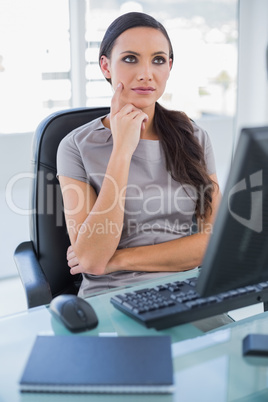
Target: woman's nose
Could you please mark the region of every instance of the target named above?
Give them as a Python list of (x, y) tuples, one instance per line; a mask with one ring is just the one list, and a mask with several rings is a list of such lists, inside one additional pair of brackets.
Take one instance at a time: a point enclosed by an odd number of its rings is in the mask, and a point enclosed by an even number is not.
[(152, 80), (152, 73), (151, 66), (147, 63), (140, 66), (141, 67), (138, 73), (138, 75), (137, 77), (139, 81), (144, 81), (148, 80), (148, 81)]

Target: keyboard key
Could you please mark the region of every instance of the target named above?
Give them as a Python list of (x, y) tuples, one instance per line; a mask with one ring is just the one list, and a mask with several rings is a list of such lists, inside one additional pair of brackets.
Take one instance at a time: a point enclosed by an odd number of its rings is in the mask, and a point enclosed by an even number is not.
[(138, 307), (140, 308), (135, 308), (133, 309), (133, 313), (138, 314), (143, 314), (148, 311), (146, 310), (148, 309), (146, 309), (142, 307)]
[(157, 290), (157, 292), (166, 290), (168, 287), (165, 285), (160, 285), (158, 287), (157, 285), (154, 289), (156, 292)]
[(185, 297), (186, 295), (186, 293), (184, 292), (180, 292), (175, 295), (173, 296), (176, 297)]
[(258, 284), (262, 289), (264, 289), (268, 288), (268, 282), (262, 282)]
[(201, 305), (197, 303), (199, 302), (194, 301), (190, 301), (185, 304), (188, 308), (192, 309), (191, 308), (199, 307)]
[(218, 301), (217, 297), (213, 296), (207, 298), (208, 303), (214, 303)]
[(124, 302), (123, 305), (124, 306), (128, 309), (131, 310), (133, 310), (136, 306), (129, 302)]
[(248, 291), (246, 292), (255, 292), (256, 290), (257, 289), (253, 286), (249, 286), (251, 285), (247, 286), (244, 288)]
[(238, 290), (232, 290), (228, 292), (230, 297), (234, 297), (240, 294), (236, 291)]
[(144, 293), (145, 293), (151, 289), (144, 288), (144, 289), (137, 290), (136, 289), (135, 294)]
[(220, 299), (221, 298), (223, 300), (231, 298), (230, 297), (230, 296), (229, 292), (223, 292), (225, 293), (221, 293), (218, 295)]
[(121, 304), (126, 300), (126, 297), (122, 298), (124, 297), (121, 297), (121, 295), (117, 295), (113, 297), (114, 300)]
[(196, 278), (188, 278), (190, 279), (186, 279), (184, 282), (191, 286), (195, 287), (196, 285)]

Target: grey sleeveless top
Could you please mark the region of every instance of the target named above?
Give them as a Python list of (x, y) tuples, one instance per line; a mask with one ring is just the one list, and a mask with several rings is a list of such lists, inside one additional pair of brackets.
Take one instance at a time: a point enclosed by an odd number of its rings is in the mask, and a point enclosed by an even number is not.
[[(119, 248), (158, 244), (179, 238), (191, 234), (192, 226), (192, 219), (195, 209), (195, 203), (196, 189), (184, 185), (174, 181), (166, 169), (164, 153), (159, 141), (140, 139), (131, 161), (125, 203), (124, 225), (119, 244)], [(66, 136), (59, 145), (57, 157), (57, 175), (68, 177), (88, 183), (99, 193), (113, 146), (112, 132), (102, 124), (103, 116), (76, 129)], [(112, 274), (100, 276), (83, 274), (83, 281), (78, 295), (85, 297), (91, 293), (119, 286), (131, 284), (140, 281), (167, 275), (167, 272), (149, 273), (143, 272), (119, 271)], [(216, 172), (214, 157), (210, 139), (205, 131), (193, 123), (194, 134), (203, 148), (208, 174), (212, 174)], [(114, 230), (114, 236), (118, 235), (116, 228), (109, 227), (108, 230)]]

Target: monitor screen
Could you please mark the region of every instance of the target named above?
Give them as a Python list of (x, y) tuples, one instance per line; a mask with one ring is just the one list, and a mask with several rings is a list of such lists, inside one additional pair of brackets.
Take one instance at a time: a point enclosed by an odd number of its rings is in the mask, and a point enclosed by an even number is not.
[(200, 295), (205, 296), (215, 295), (222, 292), (268, 280), (268, 127), (242, 129), (238, 142), (227, 182), (216, 218), (211, 237), (203, 260), (201, 272), (197, 284), (197, 290)]

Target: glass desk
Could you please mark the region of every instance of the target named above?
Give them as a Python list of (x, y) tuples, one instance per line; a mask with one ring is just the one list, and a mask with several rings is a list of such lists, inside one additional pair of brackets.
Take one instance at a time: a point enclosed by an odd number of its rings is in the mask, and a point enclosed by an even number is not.
[[(79, 334), (83, 336), (100, 335), (119, 335), (123, 336), (132, 335), (170, 335), (172, 339), (172, 345), (175, 385), (175, 392), (170, 395), (122, 395), (86, 394), (82, 395), (74, 394), (41, 394), (19, 393), (18, 384), (31, 349), (37, 335), (73, 335), (51, 316), (49, 309), (45, 306), (34, 308), (25, 312), (5, 317), (0, 320), (0, 402), (33, 401), (73, 401), (77, 402), (90, 401), (123, 402), (128, 401), (195, 402), (264, 401), (268, 401), (268, 359), (247, 359), (242, 356), (242, 339), (249, 333), (268, 333), (268, 312), (204, 333), (193, 324), (185, 324), (161, 331), (145, 328), (113, 307), (110, 302), (111, 292), (88, 299), (98, 315), (99, 324), (96, 329)], [(166, 277), (155, 281), (155, 284), (166, 283)], [(134, 287), (133, 289), (143, 287), (145, 284)]]

